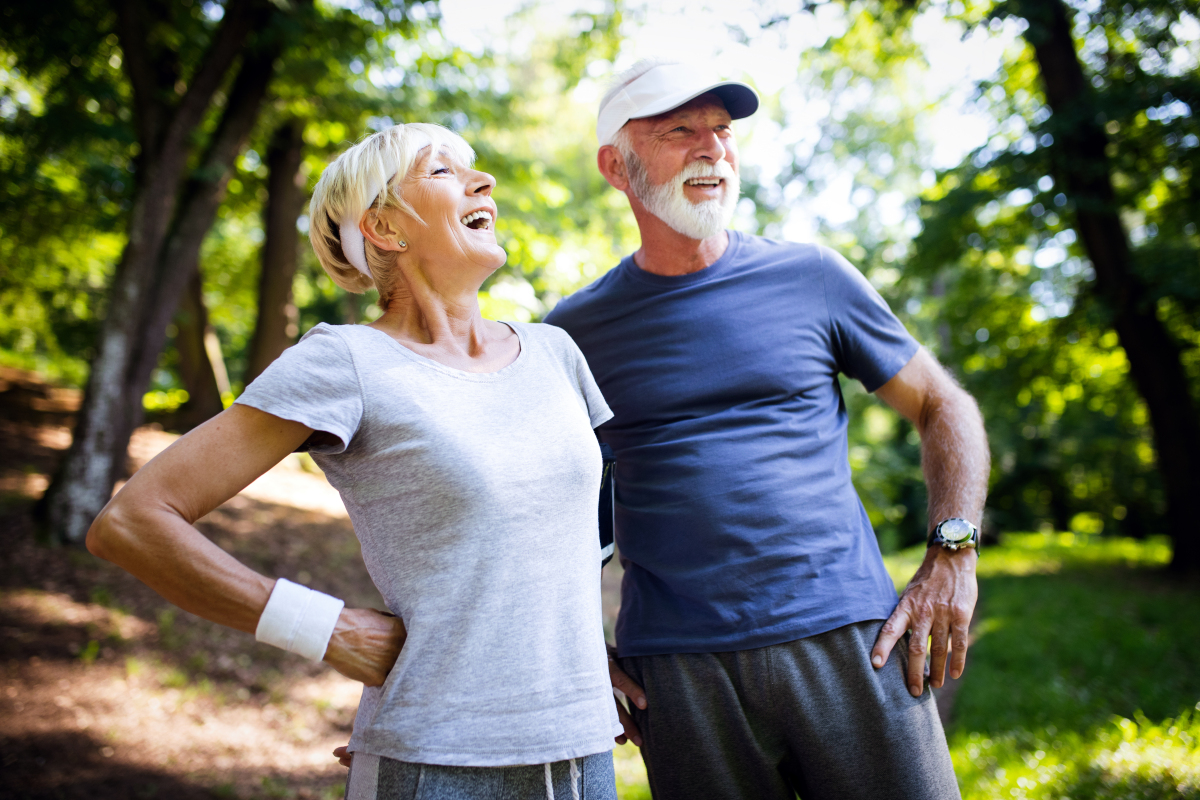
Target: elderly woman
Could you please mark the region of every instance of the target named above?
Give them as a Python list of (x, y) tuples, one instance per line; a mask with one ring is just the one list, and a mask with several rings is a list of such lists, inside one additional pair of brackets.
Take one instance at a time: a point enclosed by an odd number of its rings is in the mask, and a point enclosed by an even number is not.
[[(495, 240), (494, 178), (472, 168), (473, 152), (461, 138), (436, 125), (410, 123), (379, 132), (346, 151), (322, 174), (311, 203), (311, 241), (323, 267), (338, 285), (355, 293), (376, 287), (384, 314), (371, 325), (317, 325), (265, 371), (231, 408), (183, 437), (134, 475), (97, 518), (86, 540), (91, 551), (122, 566), (183, 609), (330, 665), (365, 685), (349, 747), (353, 753), (348, 798), (615, 798), (611, 749), (620, 729), (612, 698), (601, 624), (596, 503), (602, 462), (592, 429), (611, 417), (581, 354), (564, 332), (548, 325), (488, 321), (480, 315), (476, 292), (507, 257)], [(309, 451), (345, 500), (371, 577), (392, 613), (347, 608), (336, 598), (254, 572), (211, 543), (192, 524), (295, 450)]]

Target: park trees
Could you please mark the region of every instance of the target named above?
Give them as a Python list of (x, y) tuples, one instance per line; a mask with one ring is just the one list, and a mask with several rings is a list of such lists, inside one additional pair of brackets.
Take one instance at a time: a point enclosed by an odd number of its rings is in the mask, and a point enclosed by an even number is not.
[[(117, 63), (124, 66), (135, 151), (130, 168), (132, 185), (124, 248), (112, 281), (73, 444), (52, 487), (43, 499), (44, 519), (55, 537), (79, 542), (123, 470), (127, 440), (141, 417), (140, 395), (155, 365), (167, 325), (194, 270), (199, 247), (223, 194), (230, 165), (254, 125), (284, 40), (277, 9), (267, 3), (230, 2), (218, 24), (208, 25), (203, 17), (169, 5), (118, 2), (96, 21), (109, 24), (82, 34), (111, 33), (121, 45)], [(37, 10), (27, 9), (25, 34), (14, 38), (19, 43), (54, 39)], [(202, 145), (197, 139), (220, 91), (223, 108)]]
[(1198, 133), (1193, 109), (1200, 94), (1195, 68), (1196, 4), (1182, 2), (1098, 3), (1081, 12), (1057, 0), (1013, 2), (966, 12), (970, 24), (1019, 20), (1024, 45), (980, 92), (1003, 122), (1003, 131), (940, 180), (923, 198), (924, 229), (918, 238), (909, 276), (918, 281), (942, 280), (948, 288), (942, 318), (961, 334), (949, 346), (972, 372), (1001, 430), (1007, 428), (994, 502), (1001, 515), (1021, 516), (1021, 507), (1042, 505), (1060, 526), (1077, 513), (1092, 513), (1096, 529), (1106, 522), (1136, 534), (1158, 529), (1172, 535), (1176, 569), (1200, 569), (1200, 541), (1191, 522), (1190, 504), (1200, 489), (1200, 416), (1197, 412), (1200, 251), (1195, 225)]
[[(254, 129), (281, 58), (323, 15), (309, 2), (278, 4), (260, 0), (232, 0), (224, 5), (130, 0), (111, 4), (19, 4), (5, 8), (5, 47), (17, 71), (46, 85), (40, 95), (52, 106), (37, 114), (14, 114), (30, 135), (14, 140), (29, 151), (5, 165), (34, 177), (73, 146), (70, 137), (87, 139), (94, 123), (53, 130), (56, 116), (80, 124), (79, 109), (95, 114), (106, 100), (110, 137), (127, 148), (118, 166), (122, 195), (111, 227), (123, 226), (123, 249), (106, 291), (103, 314), (92, 327), (95, 341), (85, 396), (72, 447), (42, 505), (44, 522), (53, 539), (79, 541), (123, 471), (127, 439), (142, 417), (141, 396), (158, 361), (167, 328), (195, 271), (202, 245), (224, 197), (232, 166)], [(359, 20), (375, 30), (411, 28), (405, 4), (378, 3), (366, 8), (377, 21)], [(66, 164), (61, 168), (77, 181), (80, 176)]]
[[(401, 121), (436, 121), (460, 131), (478, 146), (481, 164), (512, 188), (503, 202), (506, 225), (500, 232), (513, 257), (482, 298), (491, 312), (526, 318), (542, 313), (537, 295), (569, 292), (579, 281), (555, 275), (555, 216), (569, 213), (580, 234), (562, 238), (613, 247), (603, 226), (615, 209), (593, 215), (588, 208), (603, 194), (577, 131), (555, 130), (533, 142), (552, 113), (544, 107), (550, 93), (572, 87), (593, 55), (615, 49), (617, 15), (580, 13), (565, 36), (538, 38), (538, 59), (494, 62), (486, 52), (467, 54), (435, 36), (417, 41), (437, 23), (434, 4), (372, 3), (350, 9), (250, 1), (201, 6), (182, 1), (109, 7), (88, 5), (78, 16), (48, 17), (27, 6), (5, 13), (13, 21), (0, 45), (9, 66), (0, 168), (6, 173), (0, 215), (5, 253), (0, 302), (17, 311), (27, 302), (41, 319), (20, 319), (0, 340), (7, 357), (79, 381), (91, 361), (85, 404), (71, 453), (42, 505), (47, 531), (58, 541), (78, 541), (124, 469), (124, 446), (143, 413), (142, 396), (149, 384), (177, 401), (186, 387), (190, 401), (170, 419), (187, 428), (220, 409), (222, 389), (245, 384), (303, 329), (319, 320), (358, 321), (370, 316), (369, 298), (340, 296), (299, 242), (304, 227), (303, 202), (327, 160), (365, 132)], [(106, 236), (106, 255), (92, 259), (92, 273), (71, 281), (76, 254), (51, 213), (54, 201), (83, 213), (68, 218), (74, 235)], [(204, 69), (219, 71), (212, 52), (236, 34), (207, 106), (194, 99), (200, 119), (175, 121)], [(566, 143), (580, 150), (565, 169), (546, 170), (539, 147), (562, 148)], [(49, 273), (56, 295), (70, 300), (67, 314), (51, 292), (31, 295), (28, 285)], [(80, 334), (64, 347), (59, 320), (72, 314)], [(166, 168), (160, 138), (174, 125), (188, 134), (172, 139)], [(510, 87), (523, 81), (527, 106), (517, 107)], [(212, 365), (229, 362), (228, 381), (218, 381)], [(533, 305), (520, 289), (528, 278), (536, 284)], [(570, 267), (589, 261), (574, 248)], [(212, 358), (218, 334), (225, 358)]]
[[(134, 183), (124, 249), (109, 289), (106, 309), (72, 446), (43, 502), (43, 518), (53, 537), (79, 542), (122, 472), (128, 439), (141, 418), (140, 396), (158, 359), (167, 326), (196, 267), (199, 248), (224, 193), (230, 166), (254, 126), (284, 40), (280, 11), (268, 3), (230, 2), (217, 25), (211, 27), (171, 6), (123, 2), (113, 7), (112, 28), (119, 42), (129, 88), (137, 153), (132, 170)], [(197, 137), (219, 91), (229, 86), (217, 123), (201, 147)], [(163, 35), (164, 27), (171, 33), (192, 33), (204, 44), (192, 52)], [(228, 77), (240, 59), (231, 85)]]

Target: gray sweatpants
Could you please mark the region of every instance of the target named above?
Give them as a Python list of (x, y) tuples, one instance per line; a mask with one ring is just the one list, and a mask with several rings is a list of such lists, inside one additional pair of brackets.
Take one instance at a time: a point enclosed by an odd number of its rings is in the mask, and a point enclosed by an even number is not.
[(960, 797), (944, 734), (930, 689), (914, 699), (906, 689), (907, 637), (897, 644), (883, 668), (875, 670), (868, 659), (882, 621), (869, 621), (783, 644), (743, 651), (700, 654), (675, 654), (620, 658), (621, 667), (647, 692), (647, 710), (632, 709), (643, 738), (642, 751), (654, 800), (792, 800), (797, 794), (804, 800), (956, 800)]
[(616, 800), (615, 778), (611, 751), (606, 751), (575, 759), (577, 776), (572, 776), (569, 761), (551, 763), (550, 787), (546, 782), (545, 765), (498, 767), (469, 767), (432, 765), (408, 762), (355, 752), (348, 778), (346, 800), (552, 800)]

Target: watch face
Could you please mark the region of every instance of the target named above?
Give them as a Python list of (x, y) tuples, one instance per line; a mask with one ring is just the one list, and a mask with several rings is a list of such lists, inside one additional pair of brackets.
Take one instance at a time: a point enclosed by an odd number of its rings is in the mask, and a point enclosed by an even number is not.
[(943, 522), (939, 527), (939, 531), (943, 539), (949, 542), (957, 543), (965, 541), (971, 538), (972, 532), (972, 526), (964, 520), (958, 519), (951, 519)]

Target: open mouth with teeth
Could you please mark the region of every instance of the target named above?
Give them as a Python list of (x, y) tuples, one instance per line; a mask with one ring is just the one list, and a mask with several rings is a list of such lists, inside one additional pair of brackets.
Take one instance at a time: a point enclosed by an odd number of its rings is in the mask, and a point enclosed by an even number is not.
[(492, 222), (492, 216), (487, 210), (478, 210), (461, 218), (460, 222), (464, 225), (475, 230), (486, 230), (491, 228)]
[(710, 188), (719, 186), (723, 182), (722, 178), (715, 176), (709, 177), (701, 177), (686, 179), (685, 185), (704, 188)]

